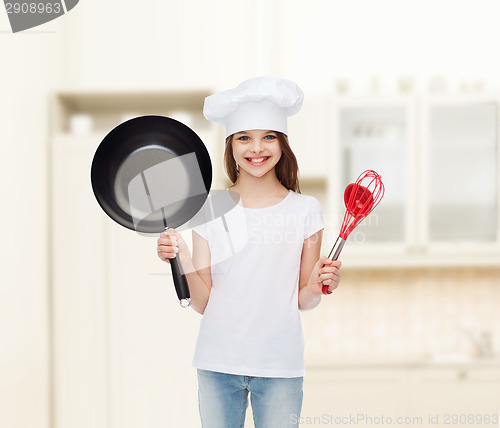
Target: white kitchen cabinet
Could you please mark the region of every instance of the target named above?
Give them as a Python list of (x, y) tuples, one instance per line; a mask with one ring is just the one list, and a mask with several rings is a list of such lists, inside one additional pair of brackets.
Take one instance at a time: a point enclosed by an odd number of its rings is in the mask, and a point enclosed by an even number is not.
[(500, 127), (500, 98), (494, 96), (450, 97), (409, 96), (394, 98), (339, 98), (334, 101), (332, 128), (333, 141), (332, 158), (336, 159), (336, 166), (328, 176), (329, 202), (328, 208), (339, 226), (345, 209), (342, 196), (343, 189), (365, 169), (373, 169), (381, 174), (386, 190), (383, 200), (370, 216), (352, 233), (342, 255), (349, 266), (438, 265), (489, 264), (498, 265), (500, 258), (500, 214), (497, 207), (500, 199), (500, 159), (498, 138)]
[[(406, 404), (405, 397), (403, 393), (407, 374), (404, 368), (386, 368), (376, 369), (360, 366), (356, 367), (328, 368), (322, 367), (308, 368), (304, 383), (304, 398), (302, 415), (304, 426), (309, 421), (316, 422), (318, 417), (329, 421), (332, 417), (349, 421), (353, 417), (362, 424), (368, 420), (364, 416), (396, 415), (402, 413)], [(337, 419), (335, 425), (339, 424)], [(351, 424), (345, 422), (346, 426)]]
[[(338, 109), (339, 167), (337, 175), (340, 183), (349, 183), (354, 181), (362, 171), (372, 169), (381, 174), (386, 190), (383, 202), (377, 208), (353, 233), (354, 242), (375, 243), (409, 244), (411, 240), (411, 217), (413, 197), (412, 181), (416, 166), (413, 161), (414, 153), (415, 124), (414, 103), (407, 99), (393, 99), (382, 102), (366, 101), (361, 105), (356, 103), (343, 103)], [(346, 208), (342, 205), (342, 212)]]
[[(156, 237), (145, 237), (118, 225), (101, 210), (92, 192), (90, 177), (91, 164), (95, 151), (107, 132), (127, 118), (144, 114), (160, 114), (173, 116), (193, 127), (203, 139), (210, 152), (216, 140), (211, 132), (213, 128), (200, 118), (202, 101), (209, 91), (177, 92), (133, 93), (67, 92), (56, 95), (53, 110), (53, 129), (51, 141), (51, 262), (52, 268), (51, 291), (54, 332), (53, 352), (54, 382), (54, 428), (135, 428), (139, 426), (199, 426), (196, 373), (191, 364), (200, 316), (191, 309), (182, 310), (177, 300), (169, 266), (156, 257)], [(191, 232), (183, 232), (189, 244)]]
[[(450, 425), (487, 427), (497, 426), (500, 409), (500, 367), (496, 364), (443, 364), (411, 363), (353, 363), (308, 366), (304, 385), (304, 400), (301, 418), (304, 425), (318, 426), (326, 423), (344, 426), (359, 425), (366, 426), (391, 425), (428, 426), (445, 427)], [(471, 417), (475, 417), (473, 424), (465, 419)]]
[(455, 425), (485, 427), (498, 426), (500, 415), (500, 368), (490, 366), (470, 368), (464, 365), (453, 367), (431, 367), (418, 369), (413, 373), (414, 383), (409, 395), (409, 407), (414, 413), (427, 416), (427, 421), (431, 416), (435, 422), (431, 426), (444, 427)]
[(95, 201), (90, 184), (89, 166), (95, 149), (103, 135), (95, 133), (85, 136), (54, 136), (52, 140), (51, 173), (51, 255), (51, 303), (53, 322), (53, 347), (52, 351), (54, 372), (54, 428), (64, 427), (83, 428), (87, 427), (106, 428), (108, 393), (107, 377), (108, 351), (107, 345), (108, 335), (108, 290), (106, 280), (107, 246), (104, 238), (106, 231), (106, 221)]
[(428, 171), (426, 183), (428, 222), (427, 233), (430, 242), (448, 242), (452, 244), (463, 242), (495, 242), (497, 232), (497, 212), (496, 205), (497, 185), (496, 180), (497, 172), (496, 163), (497, 106), (494, 102), (466, 103), (460, 105), (444, 105), (432, 103), (427, 110), (428, 128), (428, 144), (427, 157)]
[(293, 116), (288, 119), (288, 131), (290, 145), (297, 159), (299, 166), (300, 178), (305, 180), (324, 179), (330, 172), (329, 166), (331, 143), (331, 137), (329, 132), (328, 125), (331, 119), (331, 100), (327, 97), (321, 94), (308, 94), (304, 99), (303, 105), (298, 114)]
[[(106, 245), (108, 249), (107, 268), (109, 343), (108, 366), (111, 428), (134, 428), (138, 426), (198, 426), (196, 371), (190, 367), (199, 325), (200, 316), (191, 309), (181, 309), (173, 285), (170, 267), (156, 257), (156, 238), (141, 236), (114, 224), (107, 224)], [(190, 232), (184, 237), (190, 243)]]
[(500, 99), (493, 97), (477, 97), (457, 99), (438, 97), (427, 97), (422, 99), (423, 145), (422, 167), (426, 173), (422, 178), (422, 190), (421, 235), (431, 251), (463, 252), (473, 248), (479, 252), (498, 251), (500, 240), (500, 219), (498, 207), (500, 191), (499, 180), (499, 165), (498, 138), (500, 126)]

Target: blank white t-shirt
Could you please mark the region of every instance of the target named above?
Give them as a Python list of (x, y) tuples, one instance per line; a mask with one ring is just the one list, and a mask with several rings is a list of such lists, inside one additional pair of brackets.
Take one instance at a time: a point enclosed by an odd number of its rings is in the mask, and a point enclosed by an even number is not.
[(266, 377), (304, 377), (304, 341), (298, 306), (299, 273), (302, 249), (304, 240), (323, 228), (323, 216), (320, 203), (313, 197), (291, 191), (280, 203), (264, 208), (246, 208), (238, 205), (225, 215), (193, 229), (208, 241), (211, 254), (212, 289), (201, 322), (193, 363), (196, 368), (233, 374)]

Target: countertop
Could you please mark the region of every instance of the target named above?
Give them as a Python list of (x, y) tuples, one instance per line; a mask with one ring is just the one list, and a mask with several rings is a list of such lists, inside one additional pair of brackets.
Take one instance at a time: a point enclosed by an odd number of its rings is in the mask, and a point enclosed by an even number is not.
[(307, 369), (317, 370), (322, 369), (353, 368), (404, 368), (413, 367), (417, 368), (448, 367), (468, 367), (479, 368), (500, 367), (500, 357), (484, 358), (474, 358), (469, 356), (453, 355), (438, 355), (428, 358), (353, 358), (349, 359), (345, 358), (330, 359), (323, 357), (306, 357), (305, 363)]

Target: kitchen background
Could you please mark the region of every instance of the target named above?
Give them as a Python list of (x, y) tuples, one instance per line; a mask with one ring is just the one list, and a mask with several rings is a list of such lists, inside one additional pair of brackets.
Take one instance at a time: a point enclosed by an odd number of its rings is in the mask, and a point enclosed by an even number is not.
[(343, 1), (153, 1), (136, 2), (83, 0), (70, 13), (54, 21), (21, 33), (11, 35), (6, 15), (0, 13), (2, 151), (4, 163), (1, 169), (2, 233), (0, 284), (0, 425), (6, 427), (73, 428), (198, 427), (196, 374), (190, 366), (200, 315), (179, 307), (166, 266), (156, 258), (155, 239), (139, 236), (114, 224), (98, 207), (91, 190), (89, 176), (91, 157), (104, 134), (126, 118), (151, 113), (173, 116), (195, 128), (207, 144), (215, 167), (214, 188), (227, 188), (221, 164), (222, 132), (201, 117), (203, 97), (253, 76), (270, 73), (292, 79), (305, 90), (304, 109), (290, 121), (291, 141), (300, 163), (302, 192), (314, 195), (323, 205), (326, 223), (323, 253), (328, 254), (342, 220), (342, 189), (365, 168), (380, 171), (388, 189), (384, 201), (350, 239), (343, 252), (342, 285), (314, 311), (301, 313), (306, 337), (307, 371), (302, 423), (307, 426), (348, 425), (354, 420), (367, 425), (393, 424), (428, 426), (497, 426), (500, 409), (500, 281), (499, 146), (500, 61), (495, 54), (500, 31), (496, 21), (500, 8), (496, 1), (455, 2)]

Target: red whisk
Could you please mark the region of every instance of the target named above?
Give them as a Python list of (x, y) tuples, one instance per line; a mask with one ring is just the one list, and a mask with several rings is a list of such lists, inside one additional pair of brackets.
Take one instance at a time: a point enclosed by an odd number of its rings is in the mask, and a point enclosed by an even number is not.
[[(349, 235), (359, 223), (361, 223), (373, 210), (381, 200), (385, 192), (385, 188), (378, 173), (372, 170), (367, 170), (362, 173), (355, 182), (347, 186), (344, 193), (344, 199), (346, 210), (339, 236), (336, 241), (328, 257), (332, 260), (336, 261)], [(328, 285), (323, 285), (322, 290), (324, 294), (332, 294), (328, 290)]]

